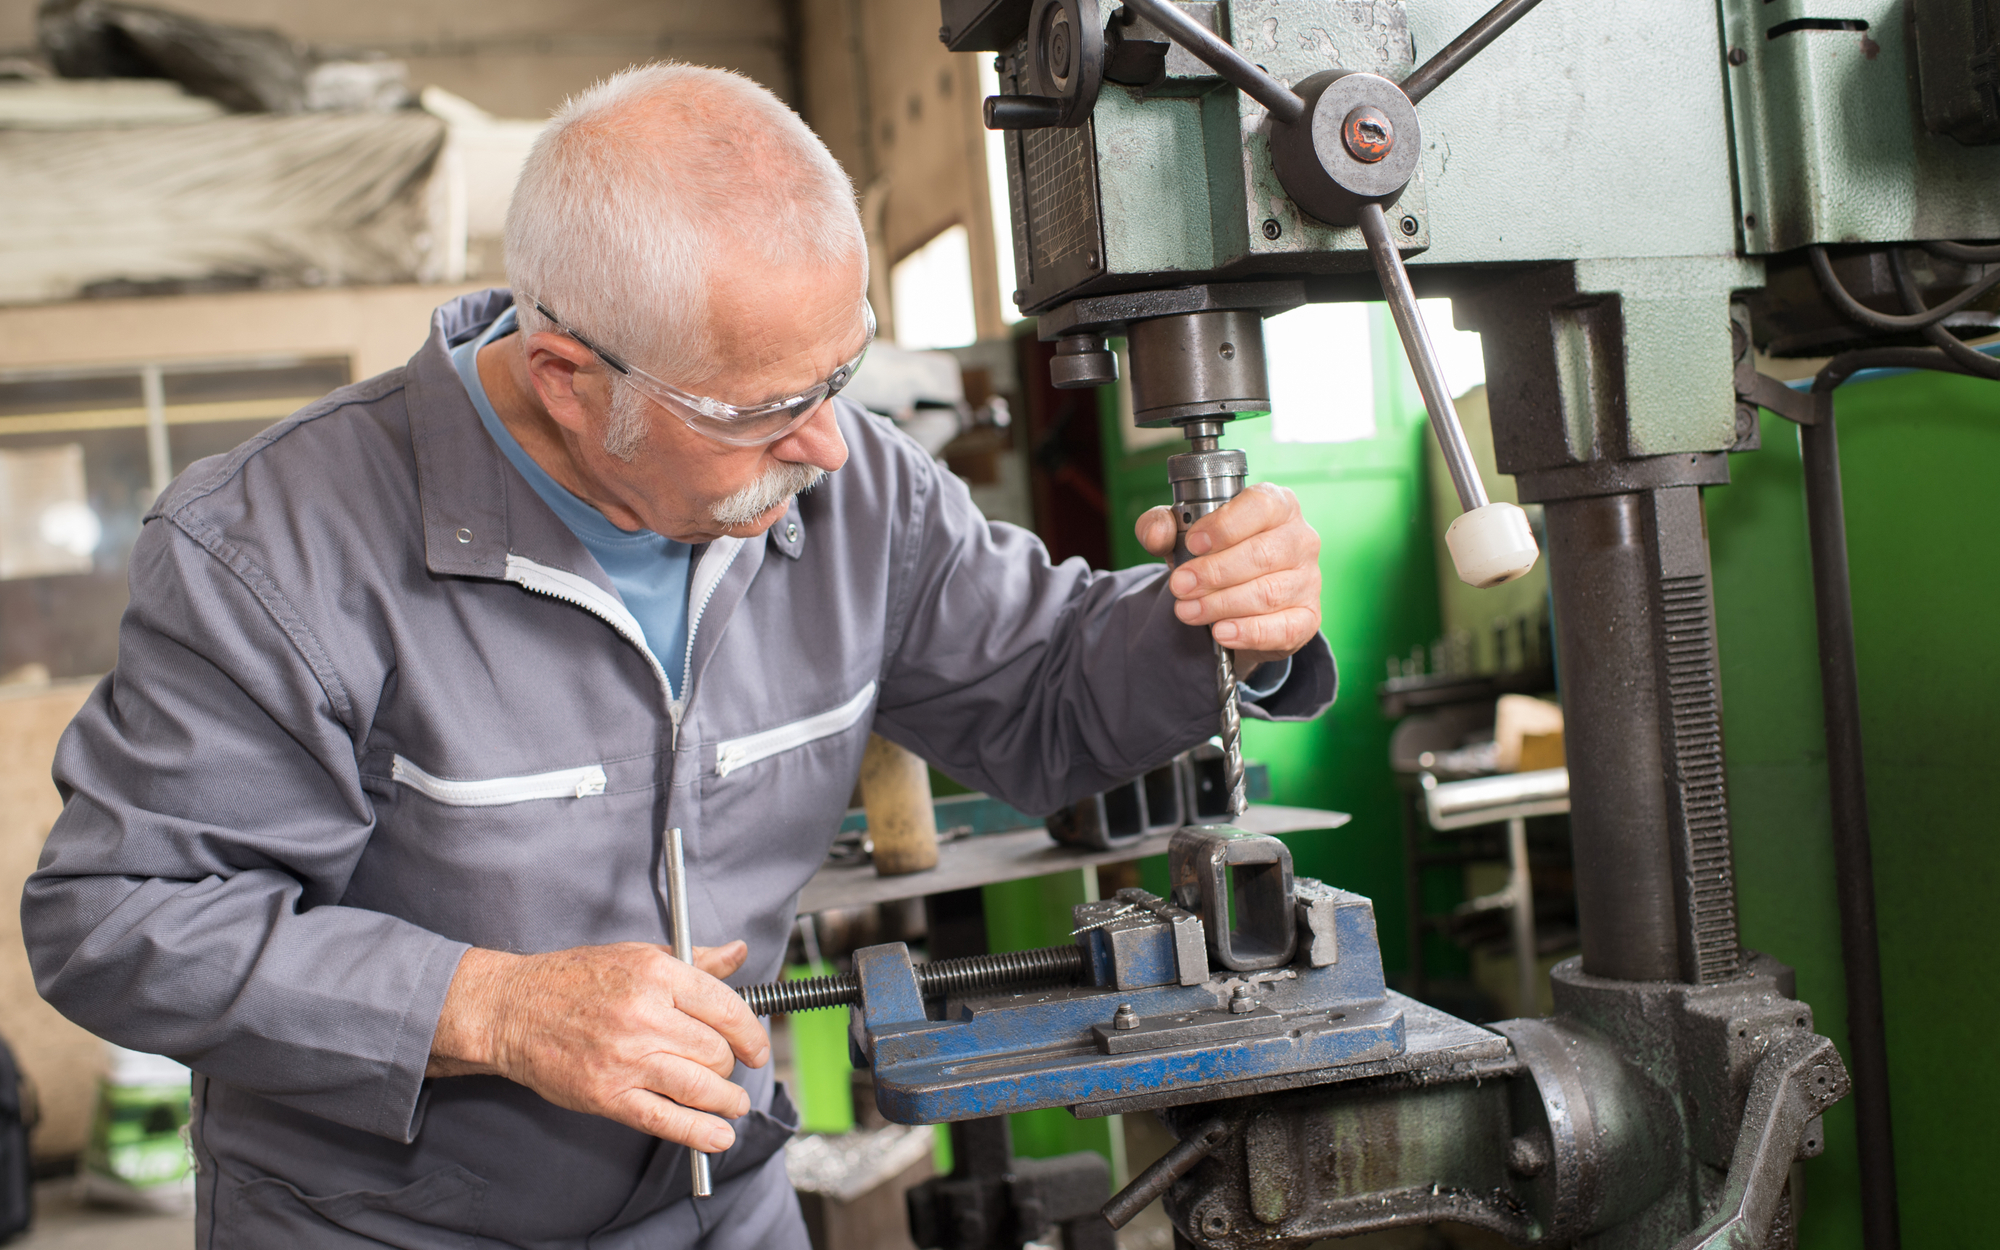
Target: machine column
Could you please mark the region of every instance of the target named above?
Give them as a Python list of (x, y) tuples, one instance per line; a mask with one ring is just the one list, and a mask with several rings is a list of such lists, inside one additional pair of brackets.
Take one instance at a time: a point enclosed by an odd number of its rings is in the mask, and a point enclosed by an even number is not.
[(1606, 978), (1710, 983), (1734, 977), (1740, 968), (1722, 751), (1713, 603), (1699, 487), (1695, 482), (1599, 494), (1607, 477), (1704, 477), (1674, 470), (1718, 468), (1721, 456), (1675, 456), (1586, 470), (1523, 475), (1523, 497), (1539, 486), (1545, 508), (1560, 678), (1567, 723), (1576, 881), (1585, 973)]

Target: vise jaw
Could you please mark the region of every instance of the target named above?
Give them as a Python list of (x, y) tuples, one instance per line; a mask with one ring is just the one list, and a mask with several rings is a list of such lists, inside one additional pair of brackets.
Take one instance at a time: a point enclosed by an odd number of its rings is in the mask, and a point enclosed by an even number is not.
[(849, 1024), (856, 1063), (873, 1066), (878, 1105), (888, 1119), (909, 1124), (957, 1121), (1058, 1105), (1088, 1116), (1140, 1095), (1160, 1105), (1209, 1099), (1216, 1084), (1327, 1070), (1397, 1057), (1405, 1048), (1404, 1012), (1385, 987), (1372, 907), (1366, 898), (1292, 875), (1289, 851), (1274, 838), (1204, 825), (1177, 833), (1171, 850), (1177, 890), (1171, 901), (1134, 888), (1075, 909), (1082, 984), (926, 999), (917, 969), (901, 943), (865, 948), (854, 955), (860, 994)]

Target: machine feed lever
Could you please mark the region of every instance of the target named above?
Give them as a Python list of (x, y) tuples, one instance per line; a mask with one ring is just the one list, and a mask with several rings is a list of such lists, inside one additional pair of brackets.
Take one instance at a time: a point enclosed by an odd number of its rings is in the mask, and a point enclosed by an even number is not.
[(1530, 571), (1540, 553), (1525, 515), (1516, 504), (1489, 502), (1461, 425), (1385, 213), (1379, 203), (1365, 202), (1358, 207), (1359, 222), (1464, 512), (1450, 526), (1445, 537), (1460, 579), (1481, 589), (1513, 580)]
[(1216, 71), (1219, 76), (1259, 102), (1282, 124), (1295, 124), (1305, 116), (1306, 103), (1285, 84), (1243, 56), (1236, 49), (1169, 0), (1124, 0), (1125, 7), (1135, 11), (1191, 54)]
[(1102, 1208), (1103, 1218), (1115, 1229), (1122, 1228), (1236, 1131), (1239, 1122), (1233, 1118), (1218, 1116), (1204, 1122), (1136, 1177)]

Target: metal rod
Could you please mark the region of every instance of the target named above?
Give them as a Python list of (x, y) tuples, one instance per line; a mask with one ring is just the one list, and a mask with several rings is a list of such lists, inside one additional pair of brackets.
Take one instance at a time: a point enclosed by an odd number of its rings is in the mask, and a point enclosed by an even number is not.
[(1848, 1054), (1855, 1101), (1863, 1239), (1865, 1250), (1895, 1250), (1900, 1240), (1881, 975), (1859, 709), (1858, 677), (1837, 438), (1830, 401), (1818, 423), (1800, 427), (1822, 686), (1837, 894), (1847, 1002)]
[(1413, 104), (1421, 100), (1536, 5), (1539, 0), (1502, 0), (1400, 83), (1403, 90)]
[[(961, 995), (983, 991), (1008, 989), (1052, 981), (1074, 981), (1083, 974), (1085, 966), (1081, 947), (1069, 945), (943, 960), (915, 966), (919, 992), (925, 997)], [(859, 1004), (862, 996), (859, 978), (852, 974), (804, 979), (740, 988), (739, 992), (756, 1015), (798, 1012)]]
[[(694, 962), (691, 926), (688, 911), (685, 869), (681, 828), (673, 827), (667, 830), (666, 862), (674, 955), (682, 961), (692, 966)], [(706, 1198), (712, 1195), (712, 1184), (708, 1156), (691, 1145), (688, 1149), (693, 1195), (698, 1198)]]
[(1461, 426), (1442, 369), (1431, 344), (1405, 268), (1390, 232), (1389, 223), (1380, 204), (1364, 203), (1359, 212), (1360, 225), (1408, 357), (1463, 510), (1468, 512), (1487, 505), (1489, 501)]
[(1114, 1229), (1122, 1228), (1231, 1135), (1237, 1126), (1235, 1121), (1219, 1116), (1204, 1122), (1136, 1177), (1101, 1209), (1102, 1216)]
[(1524, 817), (1516, 816), (1508, 821), (1510, 876), (1508, 890), (1510, 897), (1510, 923), (1517, 964), (1518, 1017), (1525, 1018), (1539, 1015), (1536, 937), (1531, 869), (1529, 861)]
[(1288, 87), (1248, 59), (1169, 0), (1124, 0), (1125, 7), (1139, 14), (1228, 81), (1264, 106), (1278, 122), (1295, 125), (1305, 117), (1305, 102)]

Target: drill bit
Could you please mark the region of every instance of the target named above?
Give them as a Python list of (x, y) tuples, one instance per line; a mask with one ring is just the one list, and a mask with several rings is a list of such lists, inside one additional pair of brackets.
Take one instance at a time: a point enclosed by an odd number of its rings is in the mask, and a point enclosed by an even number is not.
[(1228, 814), (1232, 819), (1242, 815), (1247, 809), (1246, 777), (1242, 756), (1238, 681), (1233, 652), (1217, 642), (1215, 648), (1217, 678), (1221, 708), (1221, 740), (1224, 756), (1225, 784), (1228, 790)]
[[(1182, 428), (1191, 450), (1169, 458), (1169, 475), (1175, 499), (1173, 509), (1178, 533), (1173, 562), (1176, 566), (1191, 557), (1186, 545), (1187, 530), (1201, 517), (1220, 508), (1242, 490), (1247, 472), (1247, 459), (1241, 451), (1220, 449), (1219, 440), (1224, 418), (1185, 422)], [(1214, 644), (1220, 717), (1220, 737), (1223, 750), (1229, 817), (1238, 817), (1247, 809), (1245, 772), (1242, 760), (1239, 693), (1233, 652), (1218, 642)]]

